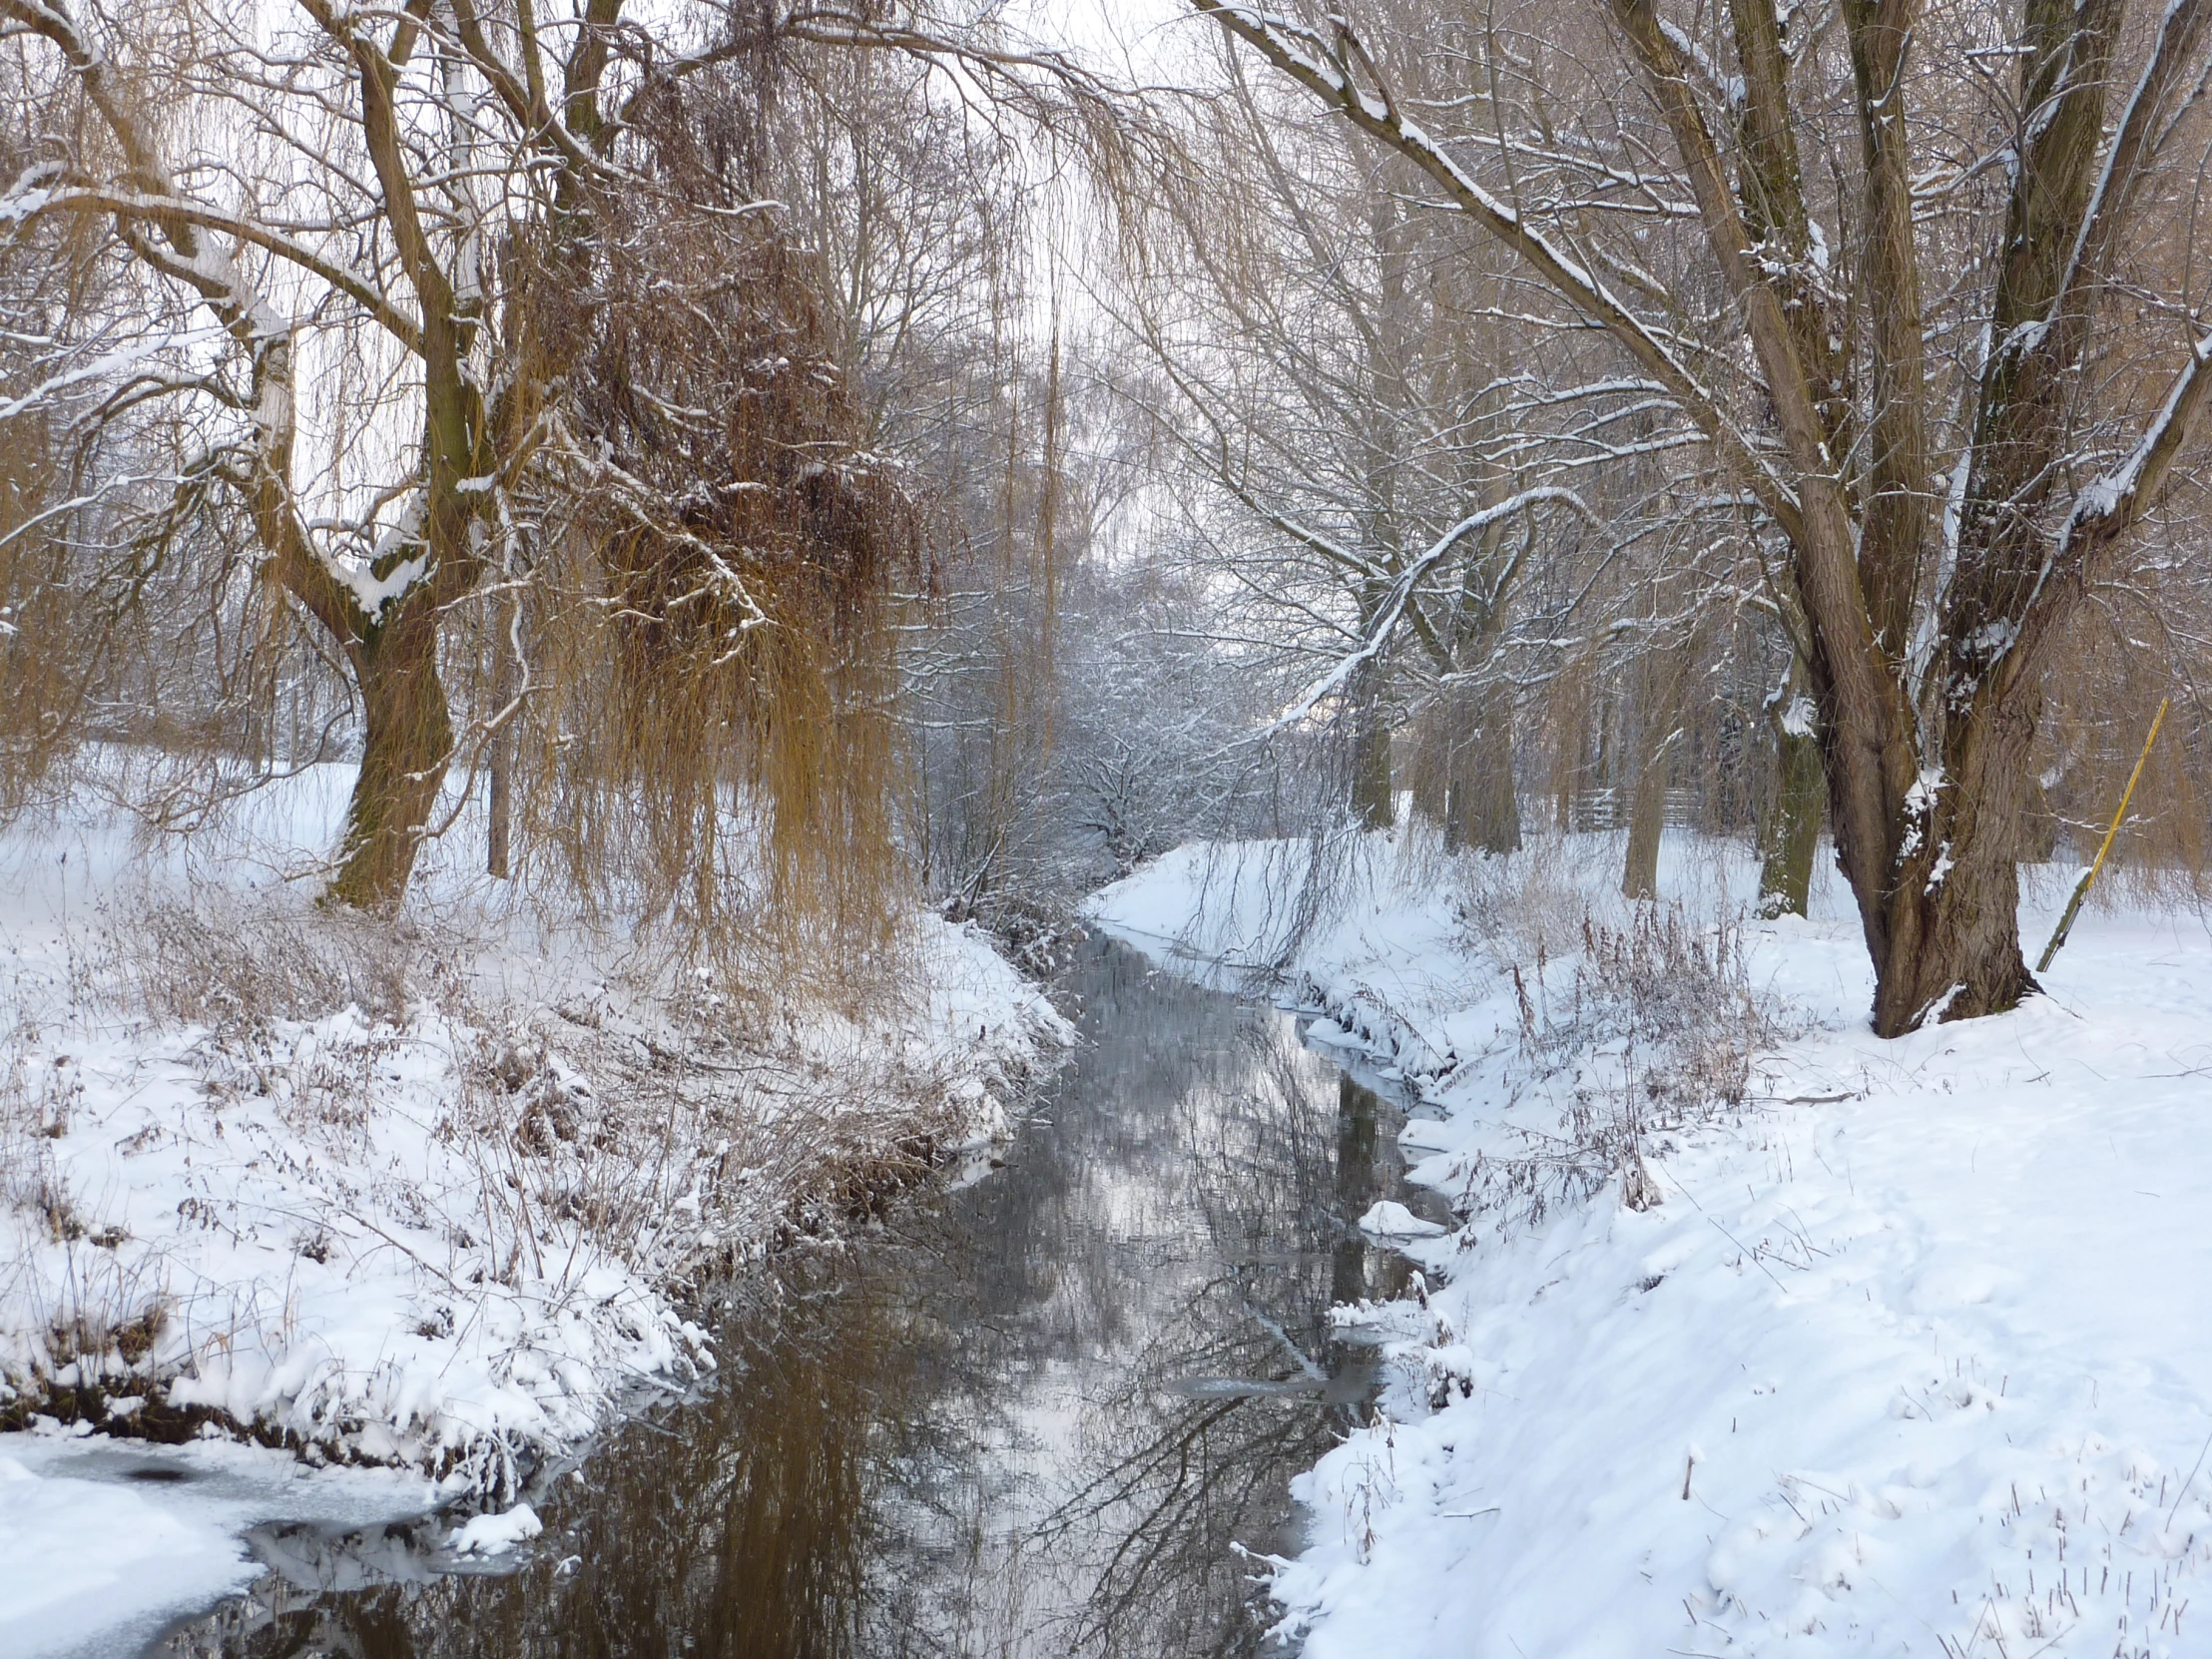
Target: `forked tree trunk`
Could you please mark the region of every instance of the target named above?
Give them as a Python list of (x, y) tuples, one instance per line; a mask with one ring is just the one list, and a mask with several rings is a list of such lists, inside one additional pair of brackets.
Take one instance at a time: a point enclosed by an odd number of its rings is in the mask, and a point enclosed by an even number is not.
[(429, 606), (403, 603), (397, 616), (354, 648), (356, 676), (363, 703), (365, 735), (361, 765), (348, 809), (339, 868), (326, 893), (327, 900), (366, 908), (389, 906), (402, 897), (452, 752), (452, 728), (437, 664), (437, 612)]
[(1762, 916), (1807, 915), (1811, 877), (1826, 798), (1826, 784), (1812, 706), (1801, 664), (1796, 663), (1769, 717), (1776, 741), (1777, 771), (1775, 795), (1762, 832), (1762, 864), (1757, 911)]
[(1974, 1018), (2012, 1008), (2037, 987), (2020, 950), (2017, 920), (2018, 888), (2015, 865), (2008, 850), (1997, 856), (1971, 856), (1954, 864), (1932, 890), (1901, 891), (1893, 902), (1893, 928), (1912, 940), (1878, 976), (1875, 1028), (1882, 1035), (1901, 1035), (1928, 1019)]
[(1972, 1018), (2009, 1009), (2038, 987), (2025, 964), (2019, 944), (2016, 853), (2021, 837), (2026, 773), (2035, 712), (2023, 693), (2015, 704), (1990, 696), (1955, 714), (1946, 728), (1940, 789), (1924, 786), (1908, 798), (1906, 838), (1880, 916), (1886, 935), (1876, 952), (1877, 982), (1874, 1028), (1881, 1035), (1900, 1035), (1927, 1020)]

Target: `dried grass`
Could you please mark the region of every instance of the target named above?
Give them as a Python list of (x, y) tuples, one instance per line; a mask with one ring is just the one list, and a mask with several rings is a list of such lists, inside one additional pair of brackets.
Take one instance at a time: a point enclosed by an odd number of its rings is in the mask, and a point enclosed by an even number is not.
[[(328, 1268), (349, 1252), (404, 1254), (422, 1292), (424, 1333), (452, 1336), (500, 1286), (573, 1299), (584, 1318), (606, 1318), (586, 1279), (613, 1263), (678, 1302), (758, 1255), (861, 1223), (940, 1165), (972, 1127), (963, 1060), (916, 1058), (880, 1024), (850, 1026), (816, 1008), (811, 1026), (763, 1030), (700, 972), (582, 974), (555, 966), (529, 984), (484, 994), (468, 941), (441, 927), (221, 894), (194, 902), (147, 900), (101, 919), (72, 969), (66, 1029), (130, 1029), (171, 1057), (171, 1085), (225, 1118), (236, 1100), (287, 1126), (275, 1155), (326, 1173), (299, 1181), (276, 1233), (256, 1236)], [(0, 1299), (12, 1320), (0, 1419), (20, 1422), (36, 1409), (103, 1419), (110, 1399), (134, 1396), (211, 1347), (288, 1345), (291, 1313), (267, 1301), (267, 1284), (207, 1285), (188, 1271), (181, 1301), (166, 1281), (198, 1228), (232, 1234), (242, 1224), (221, 1201), (190, 1197), (144, 1241), (105, 1225), (97, 1193), (72, 1193), (54, 1156), (79, 1092), (50, 1039), (25, 1028), (0, 1046)], [(139, 1419), (147, 1432), (194, 1431), (205, 1412)]]
[(454, 976), (458, 941), (434, 939), (422, 926), (278, 903), (253, 904), (219, 892), (188, 900), (150, 898), (136, 905), (127, 920), (110, 915), (93, 929), (81, 972), (100, 998), (119, 1013), (210, 1027), (221, 1041), (241, 1031), (265, 1031), (276, 1020), (309, 1020), (351, 1005), (375, 1022), (401, 1024), (416, 997)]
[[(1519, 1031), (1510, 1068), (1517, 1093), (1551, 1092), (1563, 1100), (1554, 1128), (1519, 1125), (1514, 1134), (1524, 1150), (1511, 1154), (1483, 1153), (1470, 1162), (1456, 1205), (1465, 1213), (1489, 1213), (1503, 1225), (1534, 1225), (1559, 1204), (1588, 1202), (1617, 1178), (1624, 1203), (1641, 1210), (1662, 1201), (1645, 1159), (1655, 1137), (1681, 1132), (1744, 1109), (1754, 1058), (1783, 1035), (1779, 1011), (1751, 980), (1740, 913), (1701, 924), (1679, 904), (1637, 903), (1619, 920), (1599, 920), (1584, 907), (1573, 949), (1561, 957), (1550, 943), (1563, 913), (1564, 889), (1535, 881), (1513, 921), (1491, 937), (1535, 941), (1524, 959), (1507, 953), (1500, 966), (1514, 987)], [(1490, 920), (1497, 923), (1503, 899), (1492, 893)]]
[[(548, 1224), (569, 1223), (614, 1258), (657, 1279), (839, 1224), (935, 1166), (939, 1147), (965, 1123), (946, 1076), (913, 1066), (865, 1028), (839, 1026), (828, 1010), (813, 1040), (798, 1030), (789, 1006), (781, 1029), (752, 1021), (753, 1004), (724, 995), (712, 970), (635, 967), (582, 994), (553, 985), (517, 988), (487, 1006), (470, 980), (474, 944), (458, 927), (214, 895), (187, 902), (149, 899), (98, 924), (77, 968), (79, 1004), (111, 1015), (207, 1028), (194, 1054), (211, 1087), (281, 1099), (281, 1112), (305, 1133), (344, 1141), (367, 1128), (374, 1068), (424, 1015), (437, 1015), (464, 1045), (455, 1056), (455, 1091), (437, 1131), (473, 1161), (487, 1205), (485, 1226), (510, 1274), (525, 1255), (539, 1274)], [(302, 1072), (284, 1028), (356, 1008), (366, 1028), (344, 1043), (319, 1042)], [(43, 1116), (9, 1118), (29, 1134), (64, 1108), (48, 1105)]]
[[(128, 1238), (119, 1228), (90, 1226), (60, 1175), (52, 1151), (56, 1137), (66, 1131), (79, 1088), (64, 1070), (41, 1067), (42, 1082), (34, 1089), (27, 1081), (21, 1032), (0, 1048), (6, 1069), (0, 1076), (0, 1227), (13, 1227), (21, 1243), (61, 1247), (66, 1265), (58, 1283), (33, 1299), (30, 1336), (44, 1352), (40, 1367), (49, 1377), (60, 1374), (78, 1386), (129, 1375), (147, 1359), (170, 1316), (170, 1303), (156, 1263), (123, 1264), (116, 1251)], [(10, 1300), (17, 1277), (38, 1288), (25, 1252), (0, 1258), (0, 1299)], [(7, 1387), (0, 1382), (0, 1405), (7, 1404)]]

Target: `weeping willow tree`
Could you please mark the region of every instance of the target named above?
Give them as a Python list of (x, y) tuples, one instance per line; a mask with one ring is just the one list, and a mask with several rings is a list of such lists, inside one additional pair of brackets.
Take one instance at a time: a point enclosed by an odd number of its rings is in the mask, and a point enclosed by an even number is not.
[(541, 506), (547, 526), (526, 601), (534, 618), (517, 668), (537, 679), (515, 797), (527, 843), (545, 847), (570, 885), (680, 915), (696, 935), (731, 942), (733, 929), (790, 940), (823, 923), (843, 952), (883, 941), (900, 883), (888, 817), (894, 757), (892, 587), (910, 588), (922, 561), (924, 509), (892, 464), (859, 448), (860, 418), (825, 295), (830, 275), (818, 258), (786, 242), (773, 215), (740, 211), (755, 200), (763, 113), (757, 88), (729, 79), (694, 84), (638, 118), (662, 192), (607, 206), (603, 284), (651, 301), (599, 308), (570, 393), (585, 458), (552, 481)]
[[(53, 0), (0, 0), (12, 34), (0, 276), (10, 312), (0, 562), (0, 765), (16, 802), (54, 761), (99, 738), (140, 768), (136, 804), (164, 825), (183, 826), (226, 797), (330, 758), (359, 761), (344, 824), (325, 870), (329, 900), (380, 909), (404, 897), (421, 851), (490, 798), (489, 866), (593, 910), (669, 918), (718, 949), (809, 940), (825, 962), (865, 958), (904, 901), (890, 830), (894, 592), (925, 592), (927, 499), (868, 444), (835, 277), (790, 203), (811, 169), (781, 101), (820, 60), (915, 65), (970, 51), (911, 11), (667, 8), (633, 18), (620, 0), (585, 0), (571, 11), (439, 0), (370, 15), (307, 0), (244, 22), (201, 0), (165, 0), (118, 22)], [(1017, 56), (974, 58), (1003, 101), (1020, 93)]]

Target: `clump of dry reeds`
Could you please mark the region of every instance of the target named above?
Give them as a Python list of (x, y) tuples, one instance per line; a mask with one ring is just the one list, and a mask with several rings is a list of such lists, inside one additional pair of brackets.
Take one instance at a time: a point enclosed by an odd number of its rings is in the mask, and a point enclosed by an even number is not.
[(1564, 1084), (1556, 1128), (1521, 1127), (1517, 1155), (1480, 1155), (1470, 1163), (1458, 1201), (1461, 1210), (1491, 1212), (1507, 1223), (1534, 1225), (1558, 1204), (1588, 1201), (1617, 1178), (1624, 1202), (1641, 1210), (1662, 1200), (1645, 1158), (1651, 1137), (1687, 1128), (1744, 1106), (1754, 1057), (1779, 1037), (1778, 1014), (1750, 979), (1740, 917), (1699, 926), (1678, 907), (1643, 902), (1615, 924), (1584, 915), (1567, 985), (1558, 987), (1548, 951), (1539, 944), (1532, 963), (1508, 962), (1518, 1015), (1517, 1067), (1525, 1084)]
[(396, 922), (338, 911), (323, 913), (279, 900), (254, 902), (219, 889), (180, 899), (144, 894), (125, 913), (112, 907), (88, 933), (78, 976), (92, 996), (123, 1014), (209, 1027), (220, 1039), (237, 1032), (262, 1033), (276, 1020), (310, 1020), (351, 1005), (372, 1022), (402, 1024), (415, 1000), (453, 985), (459, 944), (418, 920)]

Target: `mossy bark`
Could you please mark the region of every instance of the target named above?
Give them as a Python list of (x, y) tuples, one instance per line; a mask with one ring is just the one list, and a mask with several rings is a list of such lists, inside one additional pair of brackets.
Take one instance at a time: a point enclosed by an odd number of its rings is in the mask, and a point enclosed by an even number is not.
[(1776, 742), (1776, 790), (1762, 830), (1762, 864), (1757, 910), (1761, 916), (1807, 915), (1811, 877), (1826, 801), (1826, 782), (1803, 665), (1794, 664), (1791, 675), (1768, 713)]

